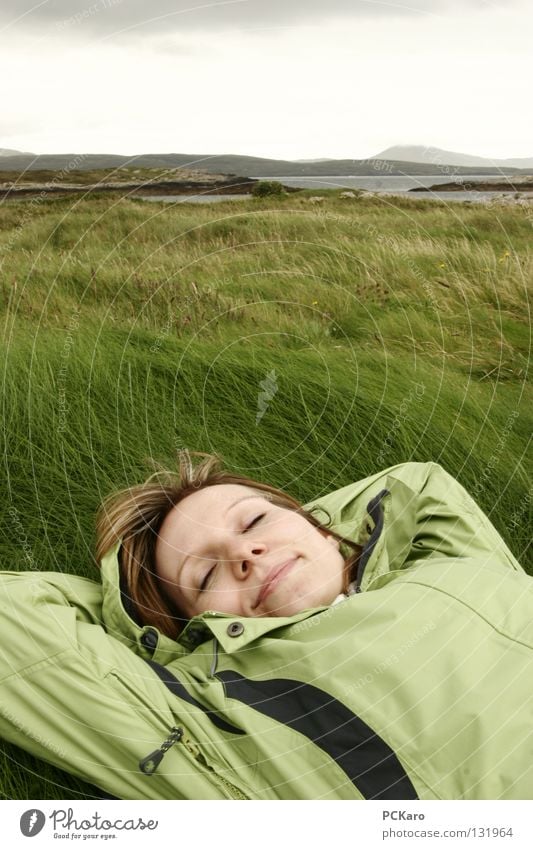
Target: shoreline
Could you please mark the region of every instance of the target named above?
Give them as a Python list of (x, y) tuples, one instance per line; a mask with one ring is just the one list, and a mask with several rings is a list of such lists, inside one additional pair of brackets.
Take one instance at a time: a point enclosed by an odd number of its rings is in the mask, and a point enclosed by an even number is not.
[(147, 183), (140, 181), (95, 183), (91, 184), (45, 183), (34, 183), (30, 185), (0, 184), (0, 199), (4, 200), (50, 196), (58, 197), (63, 196), (85, 194), (116, 193), (127, 194), (134, 197), (140, 194), (145, 195), (191, 195), (201, 193), (206, 195), (223, 193), (228, 195), (250, 193), (253, 187), (258, 181), (252, 178), (231, 176), (220, 180), (166, 180)]
[(503, 182), (485, 181), (457, 181), (446, 183), (434, 184), (428, 187), (414, 187), (408, 190), (409, 193), (420, 192), (452, 192), (467, 191), (472, 192), (517, 193), (533, 193), (533, 177), (528, 177), (520, 180)]

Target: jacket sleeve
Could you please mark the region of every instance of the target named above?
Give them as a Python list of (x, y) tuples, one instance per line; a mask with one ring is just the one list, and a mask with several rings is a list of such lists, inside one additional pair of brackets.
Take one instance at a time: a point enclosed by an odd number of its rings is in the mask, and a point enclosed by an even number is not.
[[(406, 567), (415, 562), (436, 557), (473, 558), (480, 560), (496, 559), (500, 565), (515, 570), (524, 571), (505, 542), (487, 516), (463, 486), (437, 463), (408, 463), (395, 468), (390, 477), (392, 523), (401, 526), (405, 522), (404, 532), (408, 538), (408, 546), (404, 547), (405, 559), (394, 568)], [(398, 497), (398, 504), (394, 505), (395, 480), (402, 482), (410, 491), (407, 502)]]
[(187, 719), (178, 700), (173, 698), (145, 662), (126, 646), (107, 634), (96, 618), (97, 604), (87, 603), (87, 597), (101, 592), (98, 584), (70, 576), (70, 586), (79, 589), (79, 600), (65, 589), (67, 576), (34, 572), (26, 573), (0, 572), (0, 735), (34, 755), (78, 776), (118, 798), (131, 799), (201, 798), (216, 799), (225, 797), (183, 744), (175, 744), (156, 774), (148, 776), (139, 771), (139, 761), (160, 747), (172, 728)]
[[(325, 509), (327, 516), (318, 515), (322, 521), (331, 518), (331, 527), (342, 535), (351, 539), (363, 547), (364, 568), (361, 588), (366, 589), (374, 578), (387, 573), (409, 567), (434, 558), (475, 558), (484, 562), (497, 560), (501, 567), (524, 571), (505, 542), (479, 506), (458, 481), (436, 463), (408, 462), (391, 467), (333, 492), (307, 505), (308, 509)], [(376, 519), (382, 509), (384, 514), (383, 530), (377, 541)], [(376, 501), (381, 505), (375, 508)]]

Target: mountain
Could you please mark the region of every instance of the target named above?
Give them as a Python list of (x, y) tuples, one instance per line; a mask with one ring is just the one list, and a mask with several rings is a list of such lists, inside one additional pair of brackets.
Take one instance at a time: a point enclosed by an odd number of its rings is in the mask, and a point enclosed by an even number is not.
[(399, 145), (388, 148), (375, 156), (369, 157), (372, 159), (400, 161), (414, 163), (422, 163), (463, 167), (487, 167), (528, 169), (533, 168), (533, 158), (493, 159), (449, 151), (438, 148), (413, 145)]
[[(112, 154), (67, 154), (37, 155), (19, 154), (12, 156), (3, 156), (0, 161), (0, 171), (61, 171), (69, 173), (76, 170), (112, 169), (121, 168), (159, 168), (170, 169), (183, 168), (207, 171), (211, 173), (257, 178), (372, 176), (401, 176), (410, 175), (442, 176), (443, 171), (441, 162), (410, 162), (403, 160), (380, 162), (373, 158), (363, 160), (351, 159), (302, 162), (235, 155), (216, 155), (171, 153), (124, 156)], [(515, 173), (517, 169), (512, 167), (500, 168), (485, 165), (481, 167), (458, 167), (456, 173), (461, 174), (501, 175)]]
[(0, 157), (9, 156), (16, 156), (20, 155), (31, 156), (35, 155), (28, 152), (24, 152), (12, 149), (8, 149), (0, 148)]

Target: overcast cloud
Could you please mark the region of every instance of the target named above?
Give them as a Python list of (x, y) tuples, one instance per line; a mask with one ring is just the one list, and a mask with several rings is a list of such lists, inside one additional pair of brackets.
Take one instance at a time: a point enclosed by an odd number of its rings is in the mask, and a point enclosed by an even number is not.
[(198, 0), (153, 0), (149, 3), (144, 0), (48, 0), (33, 2), (26, 0), (1, 0), (0, 19), (4, 27), (22, 26), (28, 28), (51, 27), (56, 29), (77, 24), (87, 33), (97, 33), (112, 37), (127, 32), (141, 35), (146, 33), (191, 30), (217, 31), (231, 29), (253, 29), (298, 24), (315, 24), (322, 20), (424, 16), (445, 14), (452, 9), (487, 9), (513, 5), (514, 0), (431, 0), (392, 0), (388, 2), (384, 0), (217, 0), (211, 3)]
[(229, 153), (287, 159), (312, 158), (365, 158), (395, 144), (419, 144), (496, 158), (533, 156), (533, 129), (530, 116), (530, 81), (533, 77), (533, 4), (528, 0), (501, 3), (416, 1), (409, 5), (354, 2), (350, 0), (255, 0), (176, 14), (148, 25), (142, 16), (156, 17), (180, 8), (168, 0), (157, 0), (149, 6), (140, 0), (59, 0), (43, 3), (24, 16), (29, 4), (3, 0), (0, 27), (0, 78), (2, 89), (0, 147), (37, 152), (104, 152), (131, 155), (150, 152)]

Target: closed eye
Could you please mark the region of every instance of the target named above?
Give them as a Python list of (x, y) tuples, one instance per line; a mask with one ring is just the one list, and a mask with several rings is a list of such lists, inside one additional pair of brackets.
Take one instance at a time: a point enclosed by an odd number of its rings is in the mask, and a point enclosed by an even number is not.
[(259, 521), (263, 518), (264, 518), (265, 514), (261, 514), (254, 519), (253, 519), (251, 523), (245, 528), (245, 532), (250, 529)]
[(213, 575), (214, 571), (216, 567), (215, 563), (208, 571), (205, 575), (201, 583), (199, 588), (201, 592), (205, 591)]

